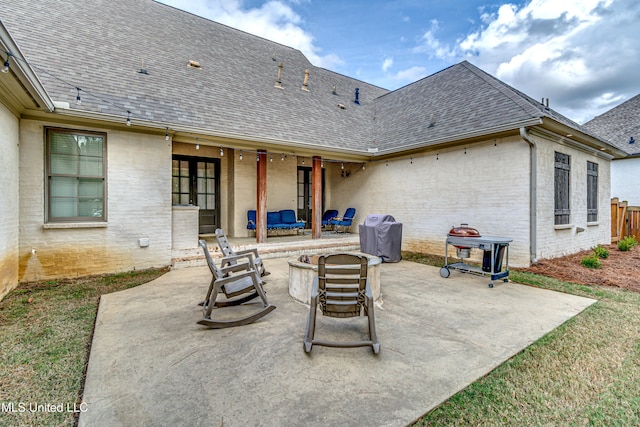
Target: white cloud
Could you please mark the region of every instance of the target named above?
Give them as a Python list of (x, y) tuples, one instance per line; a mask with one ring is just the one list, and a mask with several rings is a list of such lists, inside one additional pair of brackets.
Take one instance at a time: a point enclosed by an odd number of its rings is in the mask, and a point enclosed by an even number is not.
[(385, 74), (388, 70), (393, 64), (393, 58), (385, 58), (382, 65), (382, 69)]
[(406, 84), (414, 82), (423, 78), (428, 75), (427, 68), (420, 66), (414, 66), (407, 69), (398, 72), (392, 76), (392, 79), (402, 84)]
[(584, 122), (638, 93), (640, 87), (636, 77), (640, 68), (640, 36), (637, 30), (637, 24), (640, 20), (640, 4), (635, 0), (533, 0), (520, 7), (510, 4), (502, 5), (495, 14), (484, 13), (481, 17), (483, 26), (458, 43), (458, 55), (536, 99), (550, 98), (551, 107), (579, 122)]
[(180, 0), (159, 0), (163, 3), (176, 7), (229, 26), (300, 50), (314, 65), (327, 68), (335, 68), (345, 63), (340, 57), (334, 54), (322, 55), (319, 47), (314, 44), (313, 36), (302, 28), (303, 19), (288, 5), (284, 1), (276, 0), (267, 1), (258, 7), (250, 8), (246, 7), (242, 1), (236, 0), (191, 0), (187, 2)]
[(456, 51), (446, 44), (443, 43), (435, 36), (439, 28), (439, 22), (434, 19), (430, 21), (430, 29), (423, 34), (420, 39), (420, 44), (413, 49), (413, 53), (426, 53), (429, 58), (435, 58), (445, 60), (452, 60), (456, 55)]

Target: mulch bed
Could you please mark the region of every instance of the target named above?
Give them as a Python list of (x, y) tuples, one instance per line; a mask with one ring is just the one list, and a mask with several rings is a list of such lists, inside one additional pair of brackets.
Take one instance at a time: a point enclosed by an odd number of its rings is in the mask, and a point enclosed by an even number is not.
[(568, 256), (540, 261), (534, 264), (530, 268), (521, 270), (556, 278), (563, 281), (581, 284), (609, 286), (629, 289), (640, 293), (640, 245), (636, 245), (628, 251), (620, 251), (616, 245), (601, 245), (609, 250), (609, 257), (605, 259), (600, 259), (603, 267), (599, 269), (591, 269), (581, 265), (581, 259), (593, 253), (593, 250), (587, 250)]

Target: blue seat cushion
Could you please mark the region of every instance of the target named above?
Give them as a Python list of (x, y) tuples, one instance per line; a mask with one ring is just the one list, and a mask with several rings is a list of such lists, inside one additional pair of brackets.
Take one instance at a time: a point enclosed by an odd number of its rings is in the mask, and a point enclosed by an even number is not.
[(247, 214), (248, 220), (247, 229), (252, 230), (256, 228), (256, 211), (254, 210), (249, 210)]
[(294, 210), (281, 210), (280, 213), (281, 217), (281, 221), (279, 221), (283, 224), (293, 224), (297, 222), (296, 214), (295, 214)]
[(330, 220), (338, 216), (338, 211), (336, 210), (327, 210), (324, 214), (322, 220), (322, 225), (327, 225), (329, 221)]
[(347, 219), (353, 219), (353, 216), (354, 218), (356, 212), (355, 208), (348, 208), (345, 213), (344, 217), (345, 221)]
[(276, 211), (274, 212), (267, 212), (267, 222), (268, 226), (271, 226), (282, 223), (280, 211)]

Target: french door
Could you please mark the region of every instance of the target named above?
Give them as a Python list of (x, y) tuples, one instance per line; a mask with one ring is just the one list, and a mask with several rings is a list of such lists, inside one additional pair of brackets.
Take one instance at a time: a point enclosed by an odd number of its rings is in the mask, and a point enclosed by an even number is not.
[(213, 234), (215, 229), (220, 227), (220, 193), (219, 189), (220, 173), (220, 164), (219, 159), (174, 155), (173, 160), (172, 183), (172, 204), (177, 205), (194, 205), (199, 206), (199, 234)]
[[(312, 208), (312, 168), (310, 167), (299, 166), (297, 172), (298, 173), (297, 180), (297, 211), (298, 219), (301, 220), (306, 221), (305, 228), (311, 228), (313, 215)], [(322, 206), (324, 206), (324, 184), (325, 180), (324, 169), (322, 171)]]

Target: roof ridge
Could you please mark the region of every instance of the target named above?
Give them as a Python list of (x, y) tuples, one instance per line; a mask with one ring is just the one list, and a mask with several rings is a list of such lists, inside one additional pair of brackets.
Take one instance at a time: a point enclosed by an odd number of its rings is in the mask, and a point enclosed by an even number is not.
[(280, 42), (274, 41), (258, 35), (250, 33), (244, 30), (236, 28), (215, 20), (201, 16), (165, 3), (162, 3), (157, 0), (151, 0), (156, 4), (174, 9), (177, 12), (187, 14), (199, 19), (204, 20), (212, 24), (221, 26), (232, 31), (244, 34), (250, 37), (254, 37), (275, 45), (297, 52), (309, 63), (310, 67), (319, 70), (323, 70), (350, 80), (354, 82), (360, 82), (367, 85), (389, 91), (387, 89), (372, 83), (346, 75), (324, 67), (313, 64), (305, 54), (299, 49)]
[(491, 86), (503, 94), (522, 109), (525, 113), (529, 114), (533, 117), (541, 117), (545, 115), (543, 111), (532, 104), (529, 97), (472, 64), (466, 60), (464, 60), (458, 64), (471, 72)]
[(403, 90), (411, 86), (418, 84), (427, 79), (431, 79), (431, 78), (448, 70), (460, 64), (454, 64), (447, 67), (437, 71), (429, 75), (400, 87), (393, 90), (391, 90), (375, 99), (379, 99), (383, 97)]
[(310, 64), (310, 62), (306, 56), (300, 50), (284, 44), (279, 42), (274, 41), (258, 35), (250, 33), (241, 29), (237, 28), (231, 26), (215, 20), (205, 17), (196, 14), (186, 10), (178, 8), (170, 4), (162, 3), (157, 0), (151, 0), (158, 5), (170, 8), (175, 10), (175, 11), (189, 15), (198, 19), (204, 20), (214, 24), (222, 26), (230, 30), (244, 34), (253, 37), (258, 38), (265, 41), (288, 49), (300, 52)]
[(586, 125), (595, 121), (601, 118), (607, 117), (612, 115), (617, 114), (621, 111), (625, 111), (624, 109), (629, 105), (639, 101), (640, 104), (640, 93), (630, 98), (615, 106), (599, 115), (594, 117), (584, 124)]
[(546, 117), (558, 122), (568, 125), (582, 132), (593, 135), (583, 126), (559, 112), (542, 104), (523, 92), (500, 80), (465, 60), (461, 64), (478, 76), (497, 90), (506, 95), (510, 100), (523, 109), (524, 112), (536, 118)]

